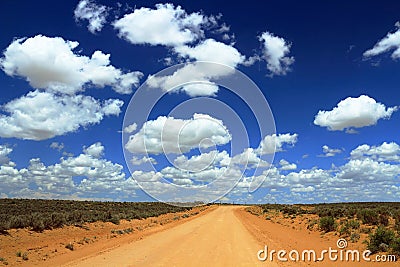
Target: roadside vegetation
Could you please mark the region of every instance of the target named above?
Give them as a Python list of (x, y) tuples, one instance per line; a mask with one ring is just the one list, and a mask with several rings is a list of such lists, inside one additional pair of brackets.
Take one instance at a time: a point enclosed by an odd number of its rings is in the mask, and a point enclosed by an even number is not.
[(259, 205), (248, 208), (248, 211), (254, 214), (263, 216), (267, 220), (271, 220), (279, 216), (292, 222), (298, 217), (307, 224), (307, 229), (311, 231), (320, 231), (324, 233), (332, 232), (337, 235), (345, 238), (354, 243), (358, 241), (362, 235), (368, 235), (364, 241), (366, 247), (374, 253), (383, 252), (387, 252), (400, 255), (400, 202), (382, 202), (378, 203), (368, 202), (361, 202), (359, 203), (341, 203), (323, 204), (303, 205), (267, 204)]
[(85, 201), (59, 200), (44, 200), (22, 199), (0, 199), (0, 234), (7, 234), (7, 230), (11, 229), (26, 228), (39, 232), (49, 229), (59, 228), (65, 225), (74, 225), (80, 227), (85, 227), (83, 223), (98, 222), (96, 221), (109, 222), (119, 224), (120, 220), (144, 219), (149, 217), (158, 216), (162, 214), (190, 210), (190, 208), (174, 206), (158, 202), (107, 202)]

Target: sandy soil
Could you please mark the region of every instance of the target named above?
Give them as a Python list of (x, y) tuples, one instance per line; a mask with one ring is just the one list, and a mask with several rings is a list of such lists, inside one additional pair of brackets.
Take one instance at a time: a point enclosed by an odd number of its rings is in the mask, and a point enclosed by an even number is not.
[(109, 251), (101, 252), (94, 256), (90, 256), (84, 259), (80, 259), (66, 265), (67, 266), (264, 266), (264, 264), (257, 259), (256, 253), (260, 248), (260, 244), (256, 240), (246, 229), (233, 211), (239, 207), (222, 206), (198, 218), (165, 231), (154, 234), (140, 241), (125, 244), (115, 249)]

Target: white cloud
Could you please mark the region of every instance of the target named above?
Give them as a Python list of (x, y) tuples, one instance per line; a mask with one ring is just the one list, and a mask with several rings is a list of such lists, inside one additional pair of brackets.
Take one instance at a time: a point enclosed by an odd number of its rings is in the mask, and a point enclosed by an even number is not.
[(227, 143), (232, 139), (228, 130), (222, 121), (205, 114), (194, 114), (192, 118), (187, 120), (170, 117), (160, 116), (155, 120), (145, 122), (141, 129), (135, 134), (130, 136), (129, 141), (125, 144), (125, 148), (132, 153), (166, 154), (171, 153), (184, 153), (201, 146), (210, 147), (210, 142), (200, 142), (207, 139), (218, 145), (222, 145)]
[(25, 78), (33, 88), (44, 89), (65, 94), (75, 94), (76, 92), (83, 91), (85, 85), (92, 85), (96, 87), (100, 87), (111, 86), (117, 93), (128, 94), (132, 92), (132, 87), (138, 86), (139, 80), (142, 76), (142, 72), (136, 72), (124, 73), (110, 64), (110, 55), (96, 50), (91, 57), (82, 56), (72, 51), (80, 44), (74, 41), (67, 41), (60, 37), (49, 37), (39, 35), (29, 38), (17, 39), (8, 46), (4, 52), (4, 57), (1, 59), (0, 64), (5, 73), (10, 76), (20, 76)]
[(261, 159), (254, 148), (246, 148), (243, 152), (234, 156), (233, 155), (232, 162), (234, 164), (244, 165), (248, 168), (262, 167), (266, 167), (270, 165), (269, 163)]
[(400, 58), (400, 23), (398, 22), (397, 21), (396, 26), (397, 30), (395, 32), (391, 33), (390, 32), (382, 39), (377, 42), (374, 46), (374, 47), (364, 52), (363, 55), (365, 58), (369, 58), (375, 56), (385, 53), (391, 50), (394, 50), (392, 54), (391, 55), (392, 59), (396, 59)]
[(0, 136), (8, 138), (14, 137), (15, 138), (33, 140), (42, 140), (65, 134), (71, 132), (77, 131), (79, 128), (98, 123), (106, 116), (113, 115), (118, 115), (123, 102), (117, 99), (108, 99), (102, 103), (89, 96), (78, 95), (68, 96), (61, 96), (46, 92), (41, 92), (37, 91), (30, 92), (25, 96), (13, 100), (7, 103), (3, 107), (4, 111), (10, 115), (0, 114)]
[(181, 57), (188, 57), (200, 61), (209, 61), (227, 65), (234, 68), (245, 60), (245, 57), (234, 47), (217, 41), (213, 39), (207, 39), (192, 47), (187, 45), (183, 46), (178, 46), (173, 49)]
[(399, 108), (397, 107), (390, 107), (386, 108), (384, 104), (378, 103), (372, 98), (366, 95), (362, 95), (357, 98), (349, 97), (339, 102), (337, 106), (330, 111), (322, 111), (321, 109), (315, 117), (314, 124), (323, 127), (327, 127), (331, 131), (340, 131), (351, 128), (359, 128), (367, 126), (375, 125), (379, 119), (389, 119), (393, 113)]
[(380, 161), (400, 161), (400, 147), (397, 143), (393, 142), (387, 143), (388, 142), (384, 142), (379, 146), (372, 146), (365, 144), (359, 146), (355, 149), (351, 151), (350, 155), (352, 159), (362, 159), (366, 157), (370, 157), (375, 160)]
[(263, 140), (261, 141), (259, 146), (256, 151), (257, 154), (261, 155), (270, 154), (274, 154), (272, 153), (283, 151), (283, 145), (286, 144), (293, 145), (297, 142), (298, 134), (293, 134), (288, 133), (284, 134), (280, 134), (276, 135), (277, 134), (269, 135), (265, 136)]
[[(229, 26), (223, 23), (219, 25), (219, 20), (221, 16), (205, 16), (200, 13), (193, 13), (189, 14), (179, 6), (176, 7), (172, 4), (157, 4), (155, 9), (151, 9), (143, 7), (139, 9), (135, 9), (133, 13), (127, 14), (122, 18), (114, 22), (114, 27), (119, 30), (119, 36), (134, 44), (140, 44), (161, 45), (169, 47), (171, 52), (176, 55), (176, 61), (181, 62), (206, 61), (219, 63), (234, 68), (239, 64), (243, 64), (248, 65), (254, 63), (254, 60), (247, 60), (234, 46), (223, 43), (210, 38), (205, 39), (205, 30), (209, 30), (215, 34), (225, 34), (230, 31)], [(213, 69), (205, 68), (193, 63), (176, 70), (172, 75), (157, 77), (150, 75), (148, 81), (148, 85), (153, 88), (158, 88), (166, 92), (183, 92), (187, 94), (191, 97), (204, 96), (215, 96), (219, 88), (211, 79), (231, 74), (235, 70), (227, 68), (219, 67)], [(164, 59), (166, 64), (171, 65), (174, 60), (170, 56)], [(228, 34), (226, 37), (231, 38)]]
[(189, 158), (184, 155), (178, 156), (174, 161), (174, 166), (184, 171), (197, 172), (218, 166), (228, 166), (230, 163), (230, 158), (229, 154), (225, 151), (219, 152), (214, 150), (207, 153), (203, 153), (199, 155), (195, 155)]
[[(179, 180), (189, 181), (187, 179), (191, 179), (191, 182), (204, 183), (208, 183), (214, 181), (218, 179), (226, 180), (230, 182), (241, 177), (242, 172), (236, 168), (232, 167), (218, 167), (212, 166), (209, 168), (204, 169), (193, 172), (188, 172), (188, 171), (169, 166), (161, 170), (162, 176), (168, 179), (172, 179), (175, 182)], [(182, 184), (181, 181), (177, 183)]]
[(394, 178), (399, 176), (400, 172), (400, 165), (394, 165), (382, 162), (377, 162), (370, 158), (365, 158), (363, 159), (353, 159), (340, 168), (340, 172), (335, 176), (339, 179), (343, 179), (351, 181), (354, 183), (371, 183), (383, 181), (393, 181)]
[(336, 149), (328, 147), (330, 146), (324, 145), (323, 144), (322, 150), (323, 148), (323, 153), (325, 153), (321, 156), (326, 157), (332, 157), (343, 152), (341, 149)]
[(201, 28), (202, 24), (207, 23), (208, 19), (199, 13), (193, 13), (189, 14), (179, 6), (176, 7), (172, 4), (157, 4), (155, 9), (145, 8), (135, 9), (133, 13), (127, 14), (122, 18), (115, 21), (113, 25), (119, 32), (119, 36), (134, 44), (145, 44), (156, 45), (175, 46), (192, 42), (202, 37), (203, 31)]
[(163, 91), (174, 92), (182, 91), (192, 97), (201, 96), (215, 96), (219, 88), (212, 80), (216, 78), (226, 76), (233, 73), (235, 67), (246, 62), (246, 58), (234, 47), (212, 39), (207, 39), (194, 46), (185, 45), (177, 46), (172, 50), (181, 58), (190, 59), (200, 61), (212, 62), (228, 66), (228, 67), (209, 64), (199, 64), (193, 63), (185, 66), (175, 71), (172, 75), (159, 77), (150, 76), (149, 85), (153, 87), (160, 87)]
[(105, 6), (97, 4), (90, 0), (81, 0), (74, 11), (74, 16), (76, 21), (83, 20), (88, 20), (88, 29), (91, 33), (95, 33), (101, 31), (106, 22), (106, 18), (108, 14), (108, 8)]
[(266, 31), (259, 36), (259, 40), (263, 45), (263, 58), (267, 63), (267, 68), (271, 73), (271, 75), (286, 75), (289, 70), (290, 72), (290, 67), (294, 62), (294, 57), (289, 57), (288, 54), (290, 53), (291, 43), (289, 43), (284, 39)]
[(280, 170), (293, 170), (297, 169), (297, 165), (294, 163), (290, 163), (284, 159), (279, 160)]
[(131, 124), (125, 127), (123, 130), (125, 133), (134, 133), (132, 132), (136, 131), (137, 127), (137, 125), (138, 124), (134, 123), (132, 124)]
[(214, 64), (198, 63), (194, 62), (186, 65), (176, 70), (173, 74), (164, 76), (149, 76), (149, 78), (146, 82), (150, 88), (160, 89), (169, 93), (182, 91), (192, 97), (199, 96), (214, 96), (218, 91), (218, 85), (211, 81), (212, 80), (222, 76), (226, 76), (234, 73), (234, 69), (222, 65)]
[(50, 145), (50, 148), (55, 149), (59, 151), (63, 150), (64, 148), (64, 143), (54, 142), (53, 141)]
[(132, 165), (142, 165), (144, 163), (148, 163), (148, 162), (152, 164), (157, 164), (157, 162), (154, 158), (143, 156), (142, 158), (134, 157), (136, 156), (132, 157), (130, 161)]
[[(46, 165), (38, 158), (34, 158), (30, 160), (28, 168), (19, 170), (10, 166), (0, 166), (0, 193), (5, 193), (10, 197), (26, 197), (76, 199), (82, 198), (89, 199), (107, 199), (130, 198), (135, 195), (135, 190), (139, 188), (135, 181), (130, 178), (126, 179), (122, 166), (100, 157), (100, 151), (104, 150), (103, 145), (99, 142), (83, 149), (85, 152), (75, 157), (61, 158), (58, 163), (51, 165)], [(74, 178), (81, 178), (77, 180)]]
[(0, 145), (0, 165), (8, 165), (10, 162), (10, 160), (8, 156), (13, 150), (13, 149), (4, 145)]
[(315, 188), (311, 186), (306, 186), (308, 187), (295, 187), (290, 190), (293, 192), (311, 192), (315, 191)]
[(104, 152), (104, 146), (99, 142), (97, 142), (88, 147), (83, 149), (83, 152), (88, 155), (89, 155), (95, 158), (101, 158), (103, 156)]
[(217, 85), (213, 83), (192, 83), (190, 84), (186, 84), (177, 90), (171, 90), (174, 91), (182, 91), (184, 92), (191, 97), (204, 96), (216, 96), (217, 93), (219, 89), (218, 85)]

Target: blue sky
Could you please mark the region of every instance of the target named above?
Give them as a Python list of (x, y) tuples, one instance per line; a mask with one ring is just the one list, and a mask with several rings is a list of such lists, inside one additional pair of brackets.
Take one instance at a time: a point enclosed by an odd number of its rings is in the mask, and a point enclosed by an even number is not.
[[(216, 200), (259, 203), (267, 202), (300, 203), (355, 201), (398, 201), (400, 197), (400, 141), (398, 135), (399, 112), (398, 73), (400, 69), (400, 4), (393, 1), (284, 1), (261, 1), (232, 2), (214, 1), (209, 3), (188, 1), (161, 2), (141, 1), (66, 1), (55, 4), (49, 1), (17, 1), (5, 1), (0, 12), (0, 84), (2, 91), (0, 102), (0, 197), (84, 199), (143, 201), (157, 199), (167, 201)], [(238, 77), (244, 73), (257, 87), (244, 82), (232, 91), (221, 83)], [(252, 181), (259, 188), (253, 192), (248, 191)], [(182, 81), (202, 81), (191, 85), (181, 85)], [(213, 63), (195, 64), (196, 59)], [(156, 96), (163, 96), (159, 102), (154, 101)], [(142, 115), (148, 110), (152, 110), (149, 116)]]

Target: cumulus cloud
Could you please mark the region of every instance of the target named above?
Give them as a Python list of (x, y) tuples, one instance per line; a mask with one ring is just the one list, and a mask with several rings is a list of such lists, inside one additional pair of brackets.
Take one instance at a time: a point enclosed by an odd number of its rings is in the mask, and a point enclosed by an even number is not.
[(146, 82), (150, 88), (161, 89), (162, 91), (171, 93), (176, 92), (184, 92), (192, 97), (199, 96), (214, 96), (218, 91), (218, 85), (211, 80), (234, 73), (234, 69), (222, 65), (194, 62), (177, 69), (172, 75), (154, 76), (150, 75), (148, 80)]
[(118, 115), (121, 111), (120, 109), (123, 104), (122, 100), (114, 99), (109, 99), (102, 102), (89, 96), (79, 95), (70, 96), (66, 95), (62, 96), (36, 90), (37, 91), (30, 92), (26, 95), (8, 102), (3, 107), (5, 114), (0, 114), (0, 136), (7, 138), (15, 138), (31, 140), (43, 140), (62, 135), (71, 132), (77, 131), (79, 128), (99, 123), (105, 116)]
[(127, 14), (122, 18), (117, 20), (113, 23), (114, 27), (119, 31), (119, 36), (134, 44), (145, 44), (156, 45), (175, 46), (192, 42), (200, 38), (203, 34), (202, 25), (207, 23), (208, 19), (199, 13), (191, 13), (189, 14), (179, 6), (175, 6), (172, 4), (157, 4), (154, 9), (143, 7), (139, 9), (135, 9), (133, 13)]
[(10, 162), (10, 160), (8, 156), (12, 151), (12, 148), (2, 145), (0, 145), (0, 165), (8, 165)]
[[(220, 16), (206, 16), (200, 13), (193, 13), (189, 14), (179, 6), (176, 7), (172, 4), (157, 4), (155, 9), (151, 9), (143, 7), (139, 9), (135, 9), (133, 13), (127, 14), (122, 18), (114, 22), (114, 27), (119, 31), (119, 36), (134, 44), (141, 44), (160, 45), (167, 46), (178, 62), (208, 61), (223, 64), (233, 68), (237, 67), (239, 64), (250, 65), (254, 60), (248, 60), (231, 44), (226, 44), (211, 38), (205, 39), (205, 31), (208, 30), (216, 34), (223, 34), (227, 35), (225, 39), (230, 37), (227, 33), (231, 29), (225, 24), (219, 22)], [(159, 88), (166, 92), (183, 92), (187, 94), (191, 97), (204, 96), (215, 96), (219, 88), (212, 80), (214, 78), (229, 75), (232, 71), (220, 67), (215, 73), (215, 70), (201, 69), (197, 64), (191, 64), (177, 70), (171, 75), (160, 77), (149, 76), (149, 86), (153, 88)], [(165, 59), (166, 64), (171, 65), (174, 60), (171, 56)], [(194, 81), (196, 83), (188, 83)]]
[(101, 31), (106, 22), (106, 18), (108, 14), (108, 8), (105, 6), (97, 4), (93, 1), (89, 0), (81, 0), (76, 7), (74, 11), (74, 17), (76, 21), (83, 20), (88, 20), (88, 30), (93, 34), (97, 32)]
[(277, 134), (269, 135), (265, 136), (263, 140), (261, 141), (259, 146), (256, 150), (256, 153), (260, 155), (271, 154), (283, 151), (283, 148), (284, 144), (293, 145), (297, 143), (298, 135), (299, 134), (293, 134), (287, 133), (285, 134), (281, 134), (275, 135)]
[[(192, 118), (185, 120), (172, 117), (159, 116), (156, 120), (152, 120), (145, 122), (141, 129), (135, 134), (131, 136), (125, 146), (127, 150), (133, 153), (152, 154), (184, 153), (189, 151), (194, 148), (206, 148), (214, 144), (219, 145), (227, 144), (231, 140), (231, 136), (228, 130), (222, 121), (205, 114), (194, 114)], [(200, 142), (204, 140), (208, 140), (212, 142)]]
[(400, 173), (400, 165), (394, 165), (383, 162), (379, 162), (374, 160), (370, 158), (365, 158), (363, 159), (352, 159), (347, 163), (341, 167), (340, 171), (337, 175), (337, 179), (342, 179), (349, 180), (355, 183), (370, 183), (384, 181), (391, 181), (394, 177), (398, 177)]
[[(348, 162), (341, 166), (332, 165), (331, 169), (323, 169), (316, 167), (309, 169), (303, 169), (283, 174), (284, 166), (289, 166), (290, 163), (285, 160), (279, 161), (280, 169), (273, 165), (269, 170), (265, 170), (261, 175), (254, 177), (255, 180), (260, 181), (261, 187), (269, 189), (265, 200), (269, 201), (273, 200), (282, 203), (302, 203), (307, 202), (314, 203), (319, 202), (364, 201), (367, 199), (377, 201), (392, 201), (400, 197), (400, 188), (398, 181), (400, 174), (400, 167), (398, 159), (398, 146), (393, 143), (384, 143), (379, 146), (372, 146), (364, 145), (360, 146), (351, 153), (351, 157)], [(242, 188), (248, 188), (251, 182), (251, 177), (244, 176), (232, 191), (230, 195), (244, 195), (249, 193)]]
[(262, 51), (263, 53), (262, 58), (266, 61), (267, 65), (267, 69), (270, 71), (271, 75), (286, 75), (289, 70), (290, 72), (290, 67), (294, 62), (295, 60), (293, 56), (288, 56), (289, 52), (290, 54), (291, 43), (288, 43), (284, 38), (276, 36), (270, 32), (266, 31), (259, 36), (259, 41), (262, 42), (263, 47)]
[(102, 144), (99, 142), (83, 148), (84, 152), (76, 156), (70, 156), (66, 158), (61, 158), (59, 162), (52, 165), (46, 165), (38, 158), (34, 158), (29, 161), (28, 167), (19, 170), (14, 167), (2, 165), (0, 167), (0, 193), (5, 193), (10, 197), (19, 197), (64, 198), (109, 199), (114, 199), (132, 197), (136, 193), (133, 191), (139, 188), (135, 181), (130, 177), (126, 177), (122, 166), (105, 159), (100, 155), (104, 148)]
[(132, 165), (141, 165), (145, 163), (157, 164), (157, 161), (153, 158), (144, 156), (141, 158), (134, 156), (133, 156), (130, 161)]
[(293, 170), (297, 169), (297, 165), (294, 163), (290, 163), (284, 159), (282, 159), (279, 161), (280, 169), (283, 170)]
[(322, 148), (323, 150), (323, 155), (320, 156), (327, 157), (332, 157), (343, 152), (341, 149), (330, 148), (329, 146), (325, 145), (324, 144)]
[(132, 132), (136, 131), (137, 127), (137, 125), (138, 124), (134, 123), (132, 124), (131, 124), (125, 127), (123, 130), (125, 133), (134, 133)]
[(64, 149), (64, 143), (54, 142), (53, 141), (50, 145), (50, 148), (60, 151)]
[(396, 162), (400, 161), (400, 147), (397, 143), (393, 142), (388, 143), (384, 141), (381, 145), (377, 146), (371, 146), (367, 144), (364, 144), (359, 146), (353, 150), (351, 151), (350, 155), (352, 159), (361, 159), (369, 157), (377, 161), (392, 161)]
[(83, 149), (83, 152), (88, 155), (89, 155), (95, 158), (101, 158), (103, 156), (104, 152), (104, 146), (99, 142), (97, 142), (88, 147)]
[(393, 59), (399, 59), (400, 57), (400, 22), (397, 22), (396, 25), (397, 30), (394, 32), (390, 32), (383, 38), (376, 43), (373, 48), (372, 48), (368, 50), (363, 53), (364, 58), (369, 58), (375, 56), (394, 50), (390, 57)]
[(198, 63), (194, 62), (186, 65), (176, 70), (173, 74), (164, 76), (150, 76), (147, 82), (150, 87), (155, 88), (160, 88), (166, 92), (184, 92), (192, 97), (201, 96), (215, 96), (219, 89), (217, 85), (212, 81), (218, 78), (228, 76), (234, 73), (234, 68), (243, 63), (247, 60), (235, 47), (211, 39), (207, 39), (194, 46), (188, 46), (186, 45), (174, 47), (174, 51), (179, 57), (192, 60), (213, 62), (219, 64), (214, 64)]
[(138, 86), (139, 81), (142, 76), (141, 72), (132, 72), (124, 73), (110, 64), (110, 55), (96, 50), (91, 57), (83, 56), (78, 54), (73, 51), (79, 44), (78, 42), (65, 40), (60, 37), (49, 37), (38, 35), (34, 37), (18, 39), (14, 41), (8, 46), (4, 52), (4, 56), (0, 61), (0, 66), (7, 75), (12, 76), (19, 76), (24, 78), (29, 82), (32, 87), (65, 94), (73, 94), (84, 90), (84, 86), (92, 85), (96, 87), (100, 87), (111, 86), (117, 93), (126, 94), (132, 93), (132, 88)]
[(242, 153), (235, 155), (232, 159), (232, 163), (235, 164), (244, 165), (249, 169), (257, 167), (266, 167), (270, 166), (270, 164), (260, 158), (255, 149), (251, 148), (246, 148)]
[(184, 155), (178, 156), (174, 161), (174, 166), (183, 171), (198, 172), (206, 169), (213, 168), (217, 166), (228, 166), (231, 160), (229, 154), (225, 151), (218, 151), (214, 150), (207, 153), (203, 153), (199, 155), (195, 155), (189, 158)]
[(349, 97), (339, 102), (336, 107), (329, 111), (320, 110), (315, 117), (314, 124), (323, 127), (327, 127), (331, 131), (341, 131), (345, 129), (360, 128), (377, 124), (379, 119), (389, 119), (393, 113), (399, 108), (397, 107), (387, 107), (382, 103), (378, 103), (372, 98), (366, 95), (362, 95), (357, 98)]
[(174, 48), (174, 51), (181, 57), (188, 57), (200, 61), (210, 61), (218, 63), (227, 65), (231, 67), (235, 67), (239, 64), (243, 62), (246, 58), (234, 47), (217, 41), (213, 39), (207, 39), (194, 46), (179, 46)]

